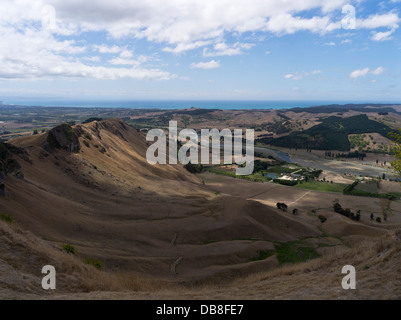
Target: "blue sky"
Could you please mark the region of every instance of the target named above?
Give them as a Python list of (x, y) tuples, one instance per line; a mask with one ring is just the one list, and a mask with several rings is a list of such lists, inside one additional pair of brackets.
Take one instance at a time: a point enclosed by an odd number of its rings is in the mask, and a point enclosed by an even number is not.
[[(324, 100), (401, 102), (401, 57), (400, 17), (401, 0), (375, 1), (312, 0), (296, 1), (270, 0), (154, 0), (150, 1), (102, 0), (85, 1), (75, 0), (2, 0), (0, 4), (0, 66), (0, 99), (12, 103), (12, 99), (23, 98), (134, 100), (211, 100), (215, 99), (244, 100)], [(355, 8), (355, 21), (351, 12), (342, 12), (345, 5)]]

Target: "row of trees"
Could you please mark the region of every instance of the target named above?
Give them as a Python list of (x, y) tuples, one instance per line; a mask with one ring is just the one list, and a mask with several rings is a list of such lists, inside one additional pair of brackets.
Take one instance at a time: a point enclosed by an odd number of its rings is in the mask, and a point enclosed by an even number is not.
[(335, 153), (330, 151), (326, 151), (325, 154), (326, 157), (345, 158), (355, 158), (359, 160), (364, 160), (365, 156), (366, 158), (366, 153), (361, 152), (357, 151), (345, 153)]
[(337, 201), (333, 206), (334, 211), (344, 216), (356, 221), (360, 221), (361, 216), (360, 211), (359, 209), (356, 214), (352, 212), (349, 208), (342, 208), (342, 207)]

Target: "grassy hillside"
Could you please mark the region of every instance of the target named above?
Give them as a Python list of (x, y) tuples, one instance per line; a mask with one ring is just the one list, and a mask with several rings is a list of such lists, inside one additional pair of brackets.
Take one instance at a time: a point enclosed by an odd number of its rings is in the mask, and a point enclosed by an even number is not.
[[(400, 299), (401, 295), (400, 277), (401, 271), (401, 259), (399, 242), (401, 237), (400, 229), (390, 231), (378, 238), (358, 242), (354, 248), (339, 250), (323, 257), (299, 263), (286, 263), (272, 270), (246, 276), (224, 284), (202, 284), (189, 286), (174, 284), (129, 273), (108, 273), (84, 264), (78, 257), (64, 252), (16, 226), (0, 221), (0, 299), (163, 299), (205, 299), (209, 300), (220, 299), (316, 299), (320, 300), (389, 299)], [(41, 267), (45, 264), (54, 265), (57, 271), (57, 290), (46, 291), (41, 289)], [(343, 290), (341, 286), (342, 279), (345, 275), (341, 273), (342, 267), (348, 264), (353, 265), (356, 270), (357, 285), (356, 290)], [(291, 243), (292, 247), (277, 245), (274, 250), (278, 254), (284, 252), (287, 258), (299, 259), (299, 251), (294, 258), (292, 249), (297, 248), (297, 243)]]
[(351, 134), (372, 133), (378, 133), (384, 136), (387, 136), (391, 129), (387, 126), (376, 121), (368, 119), (367, 115), (359, 115), (351, 117), (344, 118), (333, 116), (326, 118), (319, 124), (307, 130), (294, 132), (286, 136), (274, 139), (270, 141), (261, 138), (260, 142), (268, 143), (275, 146), (304, 149), (327, 150), (333, 150), (350, 151), (351, 145), (347, 135)]

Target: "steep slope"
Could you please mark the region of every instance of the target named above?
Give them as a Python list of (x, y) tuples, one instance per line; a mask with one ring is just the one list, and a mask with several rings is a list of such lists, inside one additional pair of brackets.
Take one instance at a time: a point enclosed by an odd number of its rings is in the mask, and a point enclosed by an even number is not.
[[(10, 225), (0, 221), (0, 299), (154, 299), (246, 299), (270, 300), (275, 299), (310, 299), (325, 300), (352, 299), (385, 300), (401, 298), (401, 230), (392, 231), (378, 239), (365, 240), (352, 249), (342, 250), (318, 259), (294, 265), (290, 265), (237, 279), (229, 283), (216, 285), (212, 284), (191, 286), (172, 285), (164, 281), (146, 278), (142, 275), (125, 273), (106, 273), (84, 264), (77, 258), (68, 254), (14, 225)], [(44, 264), (54, 265), (57, 271), (57, 290), (46, 291), (41, 288), (42, 275), (40, 271)], [(353, 265), (356, 269), (356, 290), (344, 290), (341, 286), (342, 279), (345, 275), (341, 273), (342, 267), (347, 264)]]
[(145, 156), (148, 145), (144, 135), (121, 121), (115, 120), (97, 121), (71, 128), (64, 125), (46, 134), (36, 135), (13, 140), (12, 144), (27, 151), (29, 158), (15, 155), (20, 165), (25, 178), (8, 177), (9, 198), (0, 198), (0, 210), (12, 216), (20, 226), (59, 248), (64, 242), (76, 246), (80, 258), (97, 258), (103, 262), (107, 271), (116, 270), (134, 271), (175, 281), (190, 281), (215, 277), (229, 277), (267, 269), (278, 265), (277, 259), (273, 256), (265, 260), (255, 260), (259, 252), (273, 249), (273, 241), (291, 241), (303, 237), (318, 236), (320, 232), (317, 227), (281, 214), (277, 210), (256, 202), (228, 195), (218, 196), (195, 175), (190, 174), (180, 165), (163, 165), (153, 166), (147, 163)]

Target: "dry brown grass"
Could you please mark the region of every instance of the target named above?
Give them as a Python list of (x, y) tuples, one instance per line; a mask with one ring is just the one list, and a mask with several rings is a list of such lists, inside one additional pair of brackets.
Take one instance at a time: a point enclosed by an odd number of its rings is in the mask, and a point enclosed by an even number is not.
[[(302, 263), (282, 266), (270, 271), (244, 277), (229, 283), (217, 285), (211, 284), (173, 285), (158, 279), (145, 278), (138, 275), (127, 273), (108, 273), (83, 264), (77, 257), (66, 253), (16, 226), (0, 222), (0, 233), (3, 243), (12, 243), (12, 254), (18, 259), (13, 262), (14, 268), (22, 277), (13, 284), (0, 282), (0, 298), (79, 299), (235, 299), (243, 300), (254, 299), (401, 299), (401, 229), (393, 230), (381, 237), (364, 241), (352, 248), (339, 251), (321, 258)], [(40, 280), (39, 272), (32, 271), (42, 264), (53, 264), (57, 271), (57, 291), (47, 292), (39, 288)], [(341, 268), (347, 264), (355, 266), (357, 274), (357, 290), (342, 290), (341, 285)], [(30, 284), (31, 278), (26, 276), (31, 272), (37, 286), (36, 290), (25, 290)], [(11, 260), (3, 255), (2, 260)], [(31, 261), (27, 265), (24, 261)]]
[[(16, 144), (27, 148), (33, 160), (33, 165), (22, 161), (25, 180), (8, 177), (7, 183), (11, 198), (1, 200), (0, 209), (14, 217), (18, 224), (10, 225), (0, 222), (0, 298), (28, 298), (137, 299), (145, 298), (160, 299), (305, 299), (378, 298), (400, 298), (400, 263), (398, 226), (401, 217), (398, 213), (400, 202), (391, 203), (392, 214), (387, 222), (380, 225), (369, 220), (369, 213), (381, 214), (382, 209), (378, 200), (374, 199), (300, 190), (271, 184), (260, 184), (203, 173), (195, 178), (182, 168), (150, 167), (144, 164), (144, 152), (146, 145), (139, 133), (128, 128), (126, 133), (120, 122), (113, 120), (98, 132), (87, 125), (84, 129), (86, 133), (91, 133), (90, 148), (84, 147), (81, 153), (72, 155), (60, 152), (43, 156), (42, 135), (19, 139)], [(271, 250), (274, 242), (285, 242), (307, 237), (319, 237), (323, 231), (341, 237), (355, 248), (349, 249), (341, 245), (330, 249), (337, 250), (318, 260), (277, 268), (278, 262), (274, 256), (262, 261), (251, 261), (259, 250)], [(352, 263), (357, 269), (358, 290), (352, 293), (341, 290), (341, 267)], [(42, 265), (53, 264), (57, 271), (57, 292), (46, 292), (40, 288)], [(331, 206), (337, 196), (343, 206), (362, 210), (362, 221), (358, 224), (333, 212)], [(296, 217), (275, 209), (275, 202), (282, 200), (301, 210)], [(87, 256), (104, 261), (107, 271), (101, 271), (82, 262)], [(78, 249), (78, 257), (61, 251), (61, 244), (69, 242)], [(307, 214), (312, 208), (329, 218), (323, 227), (317, 217)], [(171, 267), (180, 257), (184, 257), (177, 268), (178, 275), (172, 274)], [(96, 143), (108, 149), (106, 153), (99, 152)], [(216, 198), (215, 191), (220, 191), (223, 195)], [(115, 132), (125, 133), (120, 138)], [(207, 183), (203, 186), (199, 177)]]
[(0, 298), (23, 297), (28, 294), (49, 297), (50, 292), (47, 292), (41, 288), (41, 280), (43, 276), (40, 269), (45, 265), (51, 264), (56, 268), (57, 293), (68, 292), (73, 293), (99, 291), (144, 291), (151, 292), (162, 289), (170, 288), (169, 282), (128, 272), (107, 272), (99, 270), (92, 266), (85, 264), (79, 257), (72, 255), (24, 230), (15, 224), (10, 224), (0, 221), (0, 292)]
[[(227, 284), (217, 285), (209, 284), (176, 287), (172, 290), (164, 287), (157, 291), (117, 292), (96, 292), (67, 295), (55, 295), (56, 299), (154, 299), (169, 300), (173, 299), (244, 300), (288, 299), (305, 300), (311, 300), (315, 299), (324, 300), (377, 299), (401, 299), (400, 249), (401, 231), (394, 231), (374, 241), (370, 240), (362, 243), (353, 248), (319, 259), (294, 265), (283, 266), (271, 271), (248, 276)], [(347, 264), (355, 265), (357, 286), (356, 290), (344, 290), (341, 286), (341, 280), (345, 275), (341, 273), (341, 268)]]

